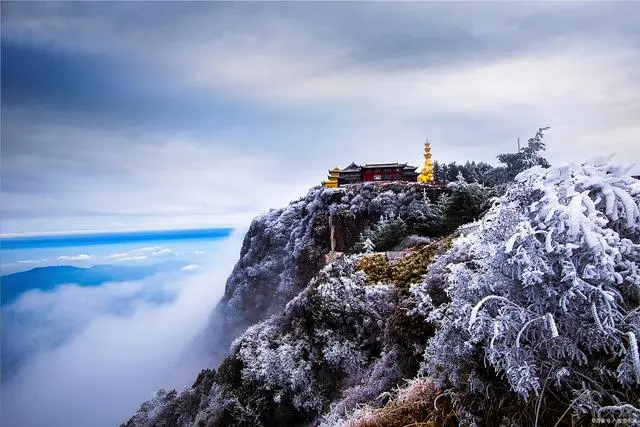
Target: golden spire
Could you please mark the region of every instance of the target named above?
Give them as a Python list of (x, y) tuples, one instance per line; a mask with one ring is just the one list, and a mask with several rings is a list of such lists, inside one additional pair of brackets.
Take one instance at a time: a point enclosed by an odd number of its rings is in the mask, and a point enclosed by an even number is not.
[(424, 161), (424, 165), (417, 180), (421, 183), (431, 183), (434, 181), (433, 172), (433, 165), (432, 161), (430, 144), (427, 139), (425, 143)]

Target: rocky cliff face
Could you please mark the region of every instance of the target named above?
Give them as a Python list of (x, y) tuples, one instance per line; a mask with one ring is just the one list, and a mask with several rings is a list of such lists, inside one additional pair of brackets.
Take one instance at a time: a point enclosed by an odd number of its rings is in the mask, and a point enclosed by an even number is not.
[[(518, 175), (504, 195), (496, 200), (480, 221), (457, 228), (478, 216), (490, 193), (477, 184), (456, 183), (448, 196), (426, 205), (421, 185), (400, 183), (314, 190), (288, 207), (257, 217), (246, 237), (240, 260), (227, 284), (227, 291), (212, 320), (212, 326), (223, 326), (225, 333), (210, 333), (209, 342), (227, 351), (222, 362), (202, 371), (191, 388), (180, 393), (161, 391), (124, 426), (347, 426), (466, 425), (588, 425), (594, 417), (640, 424), (640, 359), (638, 347), (640, 316), (640, 184), (627, 175), (628, 170), (600, 161), (552, 168), (534, 167)], [(378, 252), (383, 247), (405, 250), (393, 258)], [(432, 230), (450, 234), (445, 238), (424, 240)], [(354, 247), (362, 230), (367, 239)], [(408, 236), (419, 229), (422, 236)], [(338, 251), (326, 256), (332, 246)]]
[(407, 207), (413, 202), (421, 202), (426, 197), (423, 185), (410, 183), (387, 183), (378, 185), (366, 184), (334, 189), (320, 187), (312, 189), (307, 195), (284, 208), (272, 210), (254, 219), (244, 239), (239, 260), (227, 282), (224, 298), (212, 314), (209, 333), (204, 338), (214, 364), (226, 356), (229, 344), (249, 326), (280, 312), (289, 301), (308, 286), (309, 282), (325, 264), (325, 257), (331, 250), (332, 242), (336, 252), (350, 252), (363, 230), (369, 227), (383, 215), (398, 213), (403, 206)]
[[(146, 402), (126, 426), (301, 425), (317, 422), (334, 401), (341, 400), (340, 405), (348, 407), (387, 389), (410, 370), (418, 369), (412, 354), (394, 344), (400, 335), (388, 334), (388, 325), (394, 322), (400, 325), (406, 321), (398, 310), (398, 289), (390, 285), (370, 285), (357, 263), (357, 256), (338, 254), (327, 264), (326, 256), (333, 246), (338, 253), (351, 253), (361, 233), (384, 215), (397, 215), (400, 211), (426, 199), (425, 186), (413, 183), (359, 184), (339, 189), (314, 188), (304, 197), (284, 208), (270, 211), (255, 218), (245, 237), (239, 260), (227, 282), (224, 298), (212, 314), (210, 329), (204, 337), (214, 362), (202, 372), (191, 388), (181, 393), (160, 391), (154, 400)], [(362, 385), (373, 378), (381, 384)]]

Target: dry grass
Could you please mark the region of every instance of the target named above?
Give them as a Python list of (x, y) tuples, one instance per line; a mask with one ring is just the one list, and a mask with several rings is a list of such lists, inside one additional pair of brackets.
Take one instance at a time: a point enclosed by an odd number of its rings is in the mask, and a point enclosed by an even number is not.
[[(409, 382), (408, 386), (397, 391), (395, 397), (384, 407), (377, 409), (372, 409), (363, 413), (356, 419), (346, 422), (345, 427), (422, 427), (458, 426), (458, 420), (448, 398), (440, 393), (427, 378), (417, 378)], [(438, 406), (433, 405), (435, 400)]]
[[(451, 427), (460, 425), (459, 418), (449, 396), (437, 389), (428, 378), (416, 378), (409, 381), (407, 386), (396, 391), (392, 398), (385, 406), (378, 408), (365, 407), (358, 410), (348, 420), (339, 425), (346, 427)], [(592, 425), (592, 414), (569, 414), (567, 410), (567, 402), (551, 394), (544, 393), (541, 407), (536, 408), (537, 404), (535, 399), (526, 404), (519, 400), (509, 397), (501, 399), (497, 397), (483, 402), (484, 410), (475, 411), (482, 419), (482, 425), (491, 426), (511, 425), (528, 426), (584, 427)], [(478, 396), (459, 396), (468, 404), (477, 405)], [(540, 413), (536, 418), (536, 410)]]

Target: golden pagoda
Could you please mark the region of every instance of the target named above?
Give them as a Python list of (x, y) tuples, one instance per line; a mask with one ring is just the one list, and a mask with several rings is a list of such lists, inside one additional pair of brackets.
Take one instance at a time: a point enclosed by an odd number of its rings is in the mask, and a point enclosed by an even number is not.
[(327, 180), (328, 181), (322, 181), (322, 186), (330, 188), (337, 188), (339, 184), (338, 183), (338, 178), (340, 173), (340, 169), (337, 167), (333, 168), (335, 169), (329, 170), (329, 174)]
[(434, 181), (433, 172), (433, 164), (432, 160), (430, 144), (427, 139), (425, 143), (424, 161), (424, 165), (417, 179), (421, 183), (431, 183)]

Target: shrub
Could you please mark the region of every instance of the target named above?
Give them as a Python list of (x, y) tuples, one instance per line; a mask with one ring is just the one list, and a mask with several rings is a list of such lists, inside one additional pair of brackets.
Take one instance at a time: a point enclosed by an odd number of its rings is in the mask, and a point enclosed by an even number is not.
[[(392, 399), (387, 404), (380, 408), (374, 408), (370, 406), (363, 406), (354, 411), (348, 416), (343, 418), (325, 419), (321, 426), (344, 427), (377, 427), (381, 426), (390, 427), (421, 426), (457, 426), (458, 422), (455, 412), (452, 407), (449, 398), (436, 388), (432, 382), (425, 378), (416, 378), (408, 382), (405, 387), (396, 389), (391, 395)], [(436, 398), (438, 403), (434, 405)]]
[(365, 243), (369, 240), (378, 251), (385, 251), (390, 250), (406, 236), (407, 228), (403, 219), (398, 216), (382, 216), (378, 222), (374, 225), (373, 229), (367, 229), (361, 234), (358, 245), (360, 251), (365, 251)]
[[(547, 169), (537, 166), (517, 175), (518, 181), (469, 234), (456, 239), (454, 250), (440, 260), (449, 265), (445, 285), (451, 301), (434, 311), (430, 318), (440, 320), (440, 328), (427, 347), (424, 358), (423, 372), (430, 375), (441, 389), (451, 388), (478, 397), (472, 402), (467, 398), (466, 424), (478, 421), (477, 411), (486, 411), (505, 390), (528, 405), (532, 422), (540, 405), (531, 405), (535, 398), (550, 393), (576, 416), (590, 412), (613, 413), (620, 417), (639, 417), (640, 361), (638, 357), (637, 338), (640, 331), (640, 207), (640, 183), (625, 174), (624, 170), (604, 162)], [(429, 287), (429, 276), (422, 286)]]

